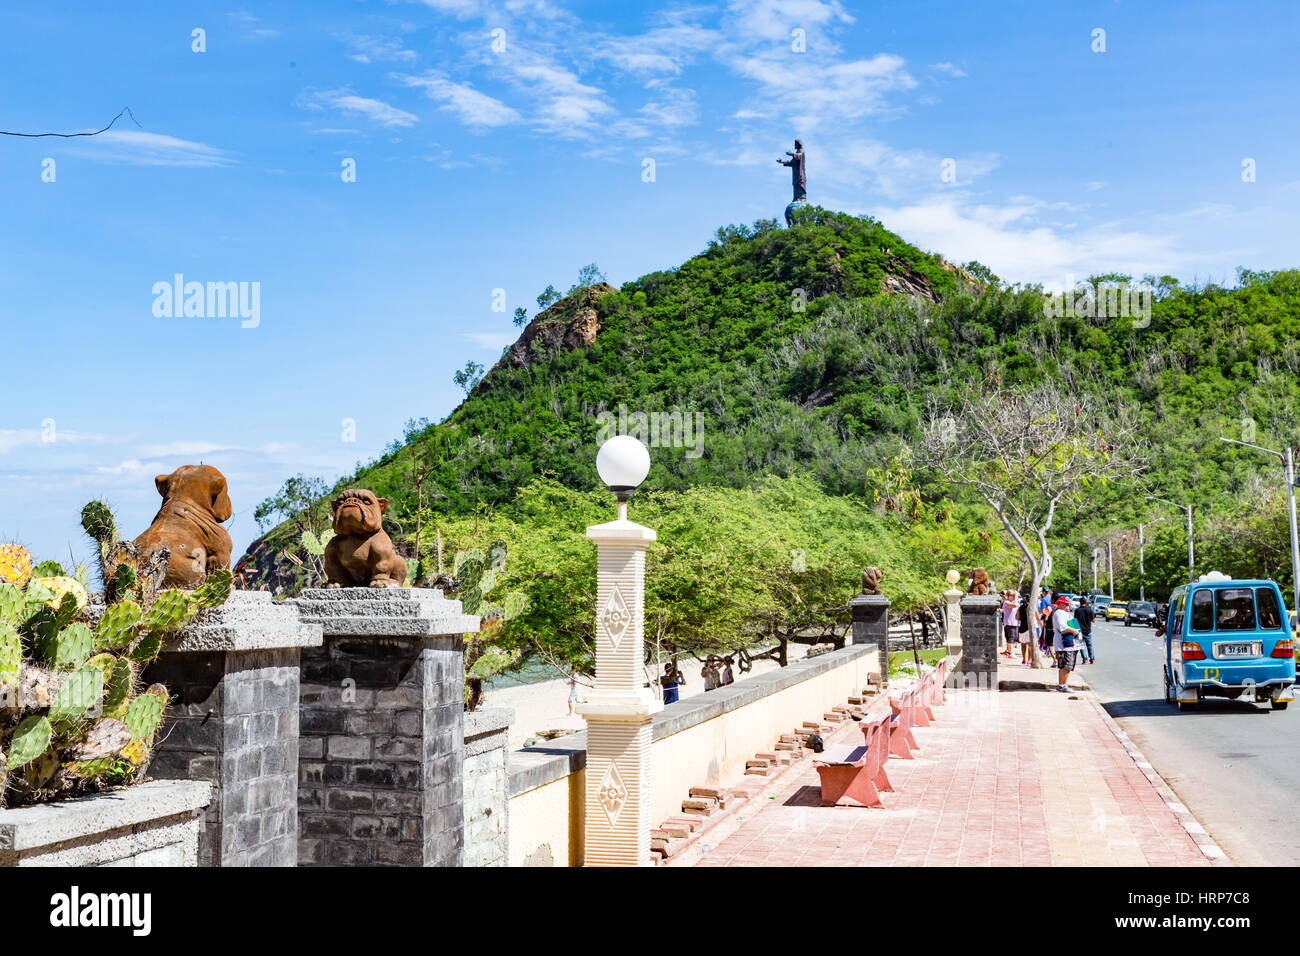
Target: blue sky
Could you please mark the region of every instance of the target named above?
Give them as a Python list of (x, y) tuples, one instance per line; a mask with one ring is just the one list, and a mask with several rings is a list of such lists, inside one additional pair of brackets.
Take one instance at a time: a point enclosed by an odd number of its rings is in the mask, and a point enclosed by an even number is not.
[[(1059, 286), (1069, 277), (1111, 270), (1230, 281), (1238, 264), (1260, 269), (1300, 266), (1300, 152), (1295, 121), (1300, 5), (1292, 3), (966, 2), (888, 4), (781, 0), (689, 4), (563, 3), (558, 0), (312, 1), (234, 6), (225, 2), (7, 5), (0, 15), (0, 129), (25, 132), (95, 130), (129, 105), (110, 133), (78, 139), (0, 137), (5, 229), (0, 234), (0, 299), (6, 392), (0, 416), (0, 540), (21, 540), (44, 558), (86, 553), (76, 516), (85, 499), (106, 497), (130, 536), (144, 529), (158, 504), (152, 476), (201, 459), (229, 475), (236, 554), (256, 535), (252, 508), (296, 471), (334, 479), (379, 453), (409, 418), (441, 419), (461, 398), (451, 374), (470, 359), (489, 366), (515, 335), (510, 314), (550, 283), (566, 290), (592, 260), (617, 284), (700, 252), (717, 226), (779, 215), (789, 197), (789, 173), (774, 162), (799, 134), (807, 149), (810, 201), (876, 217), (910, 241), (960, 262), (976, 257), (1007, 279)], [(233, 318), (155, 316), (153, 286), (180, 273), (189, 281), (259, 283), (257, 327)], [(356, 182), (343, 182), (344, 161), (355, 161)], [(505, 312), (492, 311), (495, 289), (504, 290)]]

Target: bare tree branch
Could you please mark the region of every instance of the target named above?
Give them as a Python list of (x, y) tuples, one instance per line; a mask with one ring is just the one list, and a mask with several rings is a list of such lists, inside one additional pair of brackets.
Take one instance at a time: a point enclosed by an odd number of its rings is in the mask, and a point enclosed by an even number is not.
[(39, 133), (25, 133), (0, 130), (0, 135), (6, 135), (27, 138), (58, 137), (63, 138), (87, 137), (98, 135), (111, 129), (117, 120), (121, 118), (125, 113), (137, 127), (143, 129), (127, 106), (123, 108), (110, 123), (102, 129), (91, 132), (69, 133), (57, 133), (53, 132)]

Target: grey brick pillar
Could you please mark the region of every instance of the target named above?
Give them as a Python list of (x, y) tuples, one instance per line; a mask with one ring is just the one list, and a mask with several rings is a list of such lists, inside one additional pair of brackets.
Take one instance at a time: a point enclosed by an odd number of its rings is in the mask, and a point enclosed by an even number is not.
[(148, 771), (155, 779), (186, 779), (211, 783), (213, 793), (199, 831), (198, 862), (200, 866), (295, 866), (297, 861), (297, 806), (300, 650), (321, 644), (321, 628), (301, 623), (296, 607), (275, 603), (270, 592), (233, 591), (227, 603), (180, 632), (142, 674), (145, 683), (162, 682), (171, 693), (166, 722)]
[(509, 725), (514, 721), (514, 711), (505, 707), (468, 712), (464, 716), (464, 867), (502, 867), (508, 865), (508, 791), (507, 762)]
[(303, 654), (300, 704), (299, 801), (299, 866), (461, 866), (464, 842), (463, 778), (465, 757), (462, 634), (479, 631), (479, 618), (462, 613), (460, 602), (443, 599), (440, 590), (404, 588), (306, 589), (297, 601), (305, 620), (322, 625), (324, 644)]
[(880, 648), (881, 660), (881, 687), (887, 686), (889, 665), (888, 616), (890, 601), (883, 595), (859, 594), (850, 599), (849, 604), (852, 616), (852, 624), (849, 644), (875, 644)]
[(961, 615), (962, 669), (967, 686), (989, 690), (997, 685), (997, 655), (1000, 600), (997, 595), (968, 595), (960, 600)]

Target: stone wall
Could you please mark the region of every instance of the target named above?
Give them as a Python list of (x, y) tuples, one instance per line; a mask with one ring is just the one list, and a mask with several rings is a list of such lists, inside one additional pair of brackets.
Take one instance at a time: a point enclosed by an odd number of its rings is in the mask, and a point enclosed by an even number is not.
[(500, 708), (469, 712), (465, 717), (464, 801), (465, 841), (463, 865), (469, 867), (507, 866), (508, 862), (508, 799), (507, 748), (509, 726), (514, 717), (512, 709)]
[[(881, 670), (881, 650), (873, 644), (853, 644), (665, 707), (653, 720), (651, 752), (651, 818), (656, 824), (678, 810), (690, 786), (729, 781), (743, 774), (746, 761), (806, 720), (818, 718), (867, 686), (869, 675)], [(583, 798), (587, 735), (585, 731), (509, 754), (508, 771), (510, 802), (509, 865), (550, 866), (582, 865)]]
[(297, 841), (296, 784), (298, 757), (298, 648), (280, 648), (237, 654), (220, 651), (163, 654), (146, 669), (144, 681), (164, 683), (171, 695), (164, 731), (148, 771), (158, 779), (184, 779), (210, 782), (214, 790), (199, 842), (199, 866), (295, 866)]
[(996, 685), (998, 662), (997, 652), (1000, 617), (998, 613), (1001, 603), (996, 595), (968, 595), (960, 600), (961, 616), (962, 662), (961, 667), (966, 685), (975, 688), (988, 688)]
[(24, 866), (196, 866), (202, 810), (211, 798), (209, 784), (182, 781), (154, 781), (78, 799), (0, 811), (0, 867)]

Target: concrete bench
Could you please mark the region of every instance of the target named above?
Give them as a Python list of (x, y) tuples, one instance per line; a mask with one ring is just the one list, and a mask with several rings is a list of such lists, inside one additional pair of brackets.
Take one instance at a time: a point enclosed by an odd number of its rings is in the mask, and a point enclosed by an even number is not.
[(878, 717), (860, 723), (865, 742), (861, 746), (837, 745), (828, 748), (813, 761), (820, 776), (823, 806), (883, 807), (878, 791), (893, 792), (883, 766), (888, 750), (884, 738), (888, 731), (889, 715), (882, 714)]
[(889, 750), (892, 755), (906, 759), (914, 759), (913, 750), (920, 750), (912, 733), (912, 729), (917, 709), (916, 697), (918, 692), (916, 687), (911, 687), (895, 693), (890, 696), (891, 718), (889, 741)]

